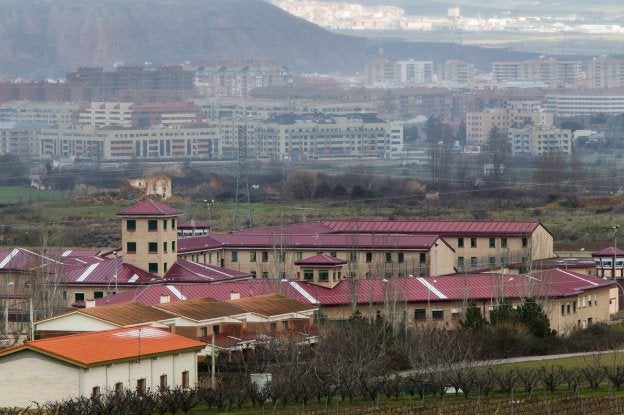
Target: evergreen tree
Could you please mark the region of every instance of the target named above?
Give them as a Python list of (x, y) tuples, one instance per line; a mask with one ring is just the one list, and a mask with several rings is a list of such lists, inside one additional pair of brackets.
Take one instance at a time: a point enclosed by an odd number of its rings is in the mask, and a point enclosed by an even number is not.
[(475, 331), (479, 331), (483, 330), (488, 323), (486, 319), (485, 319), (475, 301), (470, 301), (466, 310), (466, 314), (464, 319), (460, 321), (460, 328), (466, 330)]

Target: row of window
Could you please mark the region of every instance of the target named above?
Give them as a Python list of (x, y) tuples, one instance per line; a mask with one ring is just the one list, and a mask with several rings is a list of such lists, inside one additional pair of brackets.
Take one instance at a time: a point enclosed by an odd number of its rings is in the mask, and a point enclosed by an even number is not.
[[(148, 231), (158, 231), (158, 224), (159, 220), (153, 219), (147, 220)], [(171, 221), (171, 229), (176, 229), (176, 219), (163, 219), (162, 222), (162, 229), (167, 230), (169, 225), (169, 221)], [(132, 219), (128, 219), (130, 220), (126, 220), (126, 231), (136, 231), (137, 227), (136, 220)]]
[[(398, 263), (405, 263), (405, 252), (385, 252), (385, 262), (393, 262), (394, 258), (394, 254), (396, 254), (396, 259)], [(269, 258), (269, 251), (261, 251), (261, 262), (268, 262)], [(366, 263), (373, 263), (373, 252), (365, 252)], [(353, 263), (357, 262), (357, 252), (349, 252), (349, 261)], [(238, 262), (238, 251), (231, 251), (231, 262)], [(257, 251), (250, 251), (250, 262), (257, 262)], [(279, 262), (285, 262), (287, 252), (281, 251), (279, 254)], [(420, 253), (419, 260), (420, 263), (426, 263), (426, 253), (424, 253)], [(296, 254), (296, 261), (299, 261), (303, 259), (303, 252), (299, 250)], [(337, 256), (337, 251), (330, 251), (329, 255), (333, 257)], [(323, 251), (317, 251), (317, 254), (323, 254)]]
[[(414, 321), (427, 321), (427, 309), (414, 309)], [(431, 320), (444, 320), (444, 310), (440, 309), (431, 310)], [(456, 320), (460, 319), (461, 315), (459, 309), (453, 309), (451, 314), (452, 320)]]
[[(485, 266), (497, 266), (497, 258), (492, 256), (487, 258), (487, 263), (483, 263), (479, 264), (479, 259), (476, 257), (470, 257), (470, 267)], [(457, 256), (457, 266), (460, 268), (465, 266), (465, 258), (462, 256)], [(508, 257), (500, 257), (500, 262), (498, 263), (502, 266), (508, 266)], [(526, 262), (526, 259), (524, 256), (521, 260), (522, 264)]]
[[(488, 241), (488, 248), (496, 248), (497, 246), (496, 242), (496, 238), (490, 237)], [(457, 248), (461, 248), (465, 247), (465, 241), (463, 237), (457, 237)], [(506, 237), (500, 237), (500, 248), (507, 248), (508, 242)], [(477, 237), (470, 238), (470, 248), (477, 248), (478, 242), (477, 244), (478, 238)], [(521, 237), (521, 243), (522, 247), (528, 247), (528, 237)]]
[[(146, 378), (141, 378), (136, 380), (136, 390), (139, 395), (143, 395), (147, 392), (146, 385)], [(190, 387), (190, 376), (189, 371), (182, 371), (182, 388), (187, 389)], [(169, 387), (168, 380), (168, 376), (164, 374), (160, 376), (159, 382), (159, 386), (160, 390), (164, 390)], [(92, 388), (92, 398), (96, 399), (101, 396), (101, 388), (98, 386)], [(117, 382), (114, 386), (115, 393), (119, 394), (123, 391), (124, 387), (123, 382)]]
[[(127, 254), (135, 254), (137, 249), (137, 242), (127, 242), (126, 249)], [(158, 242), (148, 242), (148, 253), (158, 253)], [(171, 248), (172, 252), (176, 252), (176, 241), (171, 241)], [(168, 242), (163, 242), (163, 252), (166, 253), (168, 252)]]

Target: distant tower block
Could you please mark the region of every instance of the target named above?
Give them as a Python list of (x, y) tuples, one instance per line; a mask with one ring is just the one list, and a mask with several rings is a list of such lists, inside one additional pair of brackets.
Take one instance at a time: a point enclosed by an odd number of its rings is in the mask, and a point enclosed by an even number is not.
[(460, 16), (460, 10), (458, 6), (451, 6), (453, 7), (449, 7), (447, 11), (447, 16), (450, 18), (454, 19), (458, 19)]

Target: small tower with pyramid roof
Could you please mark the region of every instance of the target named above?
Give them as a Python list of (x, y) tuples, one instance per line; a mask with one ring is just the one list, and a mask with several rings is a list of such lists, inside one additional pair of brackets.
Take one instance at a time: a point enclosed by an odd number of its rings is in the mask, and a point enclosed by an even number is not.
[(121, 253), (124, 263), (130, 264), (161, 277), (165, 275), (170, 267), (177, 261), (177, 220), (180, 212), (172, 208), (150, 199), (138, 203), (122, 211), (117, 214), (121, 221), (122, 248)]

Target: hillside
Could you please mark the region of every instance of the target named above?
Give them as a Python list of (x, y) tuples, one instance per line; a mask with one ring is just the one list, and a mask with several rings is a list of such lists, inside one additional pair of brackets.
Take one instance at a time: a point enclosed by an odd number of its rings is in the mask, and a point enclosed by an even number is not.
[[(80, 66), (103, 66), (108, 68), (115, 63), (141, 64), (147, 61), (160, 64), (229, 59), (273, 59), (296, 71), (317, 72), (362, 70), (365, 62), (378, 53), (379, 45), (376, 41), (335, 34), (288, 14), (280, 9), (260, 0), (0, 0), (0, 74), (12, 76), (20, 75), (35, 79), (63, 76), (65, 72)], [(445, 44), (420, 45), (412, 43), (407, 45), (399, 41), (385, 41), (384, 50), (392, 57), (435, 58), (457, 58), (483, 62), (489, 60), (482, 51)], [(501, 59), (507, 52), (503, 50), (490, 50), (485, 53), (494, 54), (496, 59)]]

